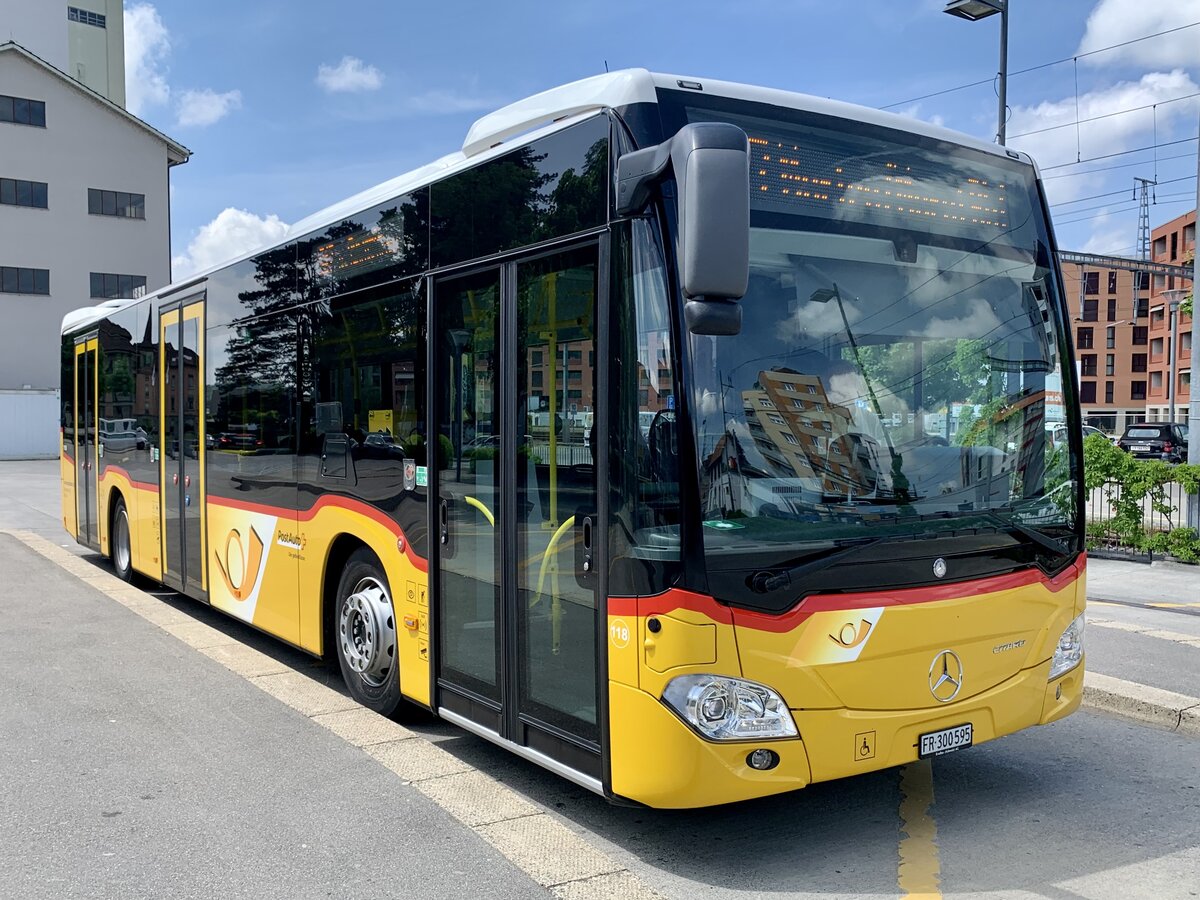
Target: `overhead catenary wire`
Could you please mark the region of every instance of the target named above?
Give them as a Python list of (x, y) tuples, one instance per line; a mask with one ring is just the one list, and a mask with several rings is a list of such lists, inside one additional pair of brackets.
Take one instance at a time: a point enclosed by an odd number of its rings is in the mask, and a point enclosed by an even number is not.
[[(1128, 188), (1120, 190), (1082, 197), (1071, 200), (1061, 201), (1057, 203), (1049, 204), (1052, 209), (1072, 204), (1105, 197), (1128, 194)], [(1185, 181), (1190, 181), (1195, 180), (1197, 176), (1195, 174), (1172, 179), (1157, 181), (1156, 184), (1160, 186)]]
[[(1007, 77), (1010, 78), (1080, 59), (1147, 40), (1163, 36), (1200, 25), (1198, 21), (1104, 47), (1008, 73)], [(909, 99), (884, 105), (878, 108), (884, 110), (978, 86), (995, 82), (995, 75), (985, 79), (934, 92)]]
[[(1054, 125), (1008, 136), (1012, 139), (1034, 135), (1086, 123), (1099, 121), (1121, 115), (1148, 109), (1154, 109), (1158, 106), (1189, 99), (1200, 97), (1200, 91), (1159, 101), (1154, 104), (1147, 104), (1142, 106), (1129, 108), (1086, 118), (1081, 120)], [(1151, 146), (1158, 146), (1156, 142)]]

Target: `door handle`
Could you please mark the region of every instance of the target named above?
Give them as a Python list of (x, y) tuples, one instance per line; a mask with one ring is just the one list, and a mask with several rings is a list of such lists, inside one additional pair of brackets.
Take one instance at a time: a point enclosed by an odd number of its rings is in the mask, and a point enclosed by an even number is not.
[(445, 546), (448, 542), (448, 504), (446, 499), (442, 498), (439, 505), (439, 531), (440, 543)]
[(582, 538), (583, 554), (582, 569), (585, 574), (590, 574), (593, 564), (593, 521), (591, 515), (584, 518), (582, 525)]

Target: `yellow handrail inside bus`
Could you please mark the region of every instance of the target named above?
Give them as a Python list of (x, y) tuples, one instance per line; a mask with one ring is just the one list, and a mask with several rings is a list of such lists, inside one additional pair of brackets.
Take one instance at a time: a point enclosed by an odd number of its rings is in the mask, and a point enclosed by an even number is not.
[(485, 517), (493, 528), (495, 527), (494, 515), (483, 502), (472, 496), (465, 496), (464, 499), (466, 503), (480, 511)]

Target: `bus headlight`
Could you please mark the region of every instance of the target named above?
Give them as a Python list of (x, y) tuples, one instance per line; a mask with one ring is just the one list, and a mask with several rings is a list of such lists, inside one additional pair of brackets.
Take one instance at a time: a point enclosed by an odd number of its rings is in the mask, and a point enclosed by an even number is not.
[(1085, 615), (1081, 614), (1067, 627), (1059, 639), (1053, 658), (1048, 680), (1052, 681), (1076, 667), (1081, 661), (1083, 654)]
[(798, 732), (785, 702), (777, 692), (763, 685), (737, 678), (713, 675), (685, 675), (674, 678), (665, 688), (663, 701), (704, 737), (713, 740), (744, 740), (795, 737)]

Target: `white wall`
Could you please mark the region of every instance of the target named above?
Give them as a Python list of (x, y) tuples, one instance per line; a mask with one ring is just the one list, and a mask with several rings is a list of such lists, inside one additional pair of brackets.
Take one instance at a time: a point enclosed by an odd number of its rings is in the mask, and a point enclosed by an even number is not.
[[(90, 295), (90, 272), (146, 275), (148, 291), (167, 284), (170, 270), (167, 146), (162, 141), (109, 107), (13, 52), (0, 53), (0, 81), (7, 93), (46, 101), (46, 128), (0, 123), (0, 173), (5, 177), (47, 182), (49, 208), (44, 210), (0, 205), (0, 265), (49, 269), (51, 296), (0, 294), (0, 389), (19, 388), (26, 383), (39, 390), (59, 387), (59, 343), (61, 319), (70, 310), (95, 304)], [(88, 214), (88, 188), (135, 192), (146, 195), (146, 219), (138, 220)]]
[(56, 458), (60, 453), (59, 440), (59, 403), (57, 391), (16, 391), (0, 390), (0, 459)]
[(69, 69), (66, 2), (58, 3), (51, 0), (0, 0), (0, 42), (13, 40), (57, 68), (65, 72)]

